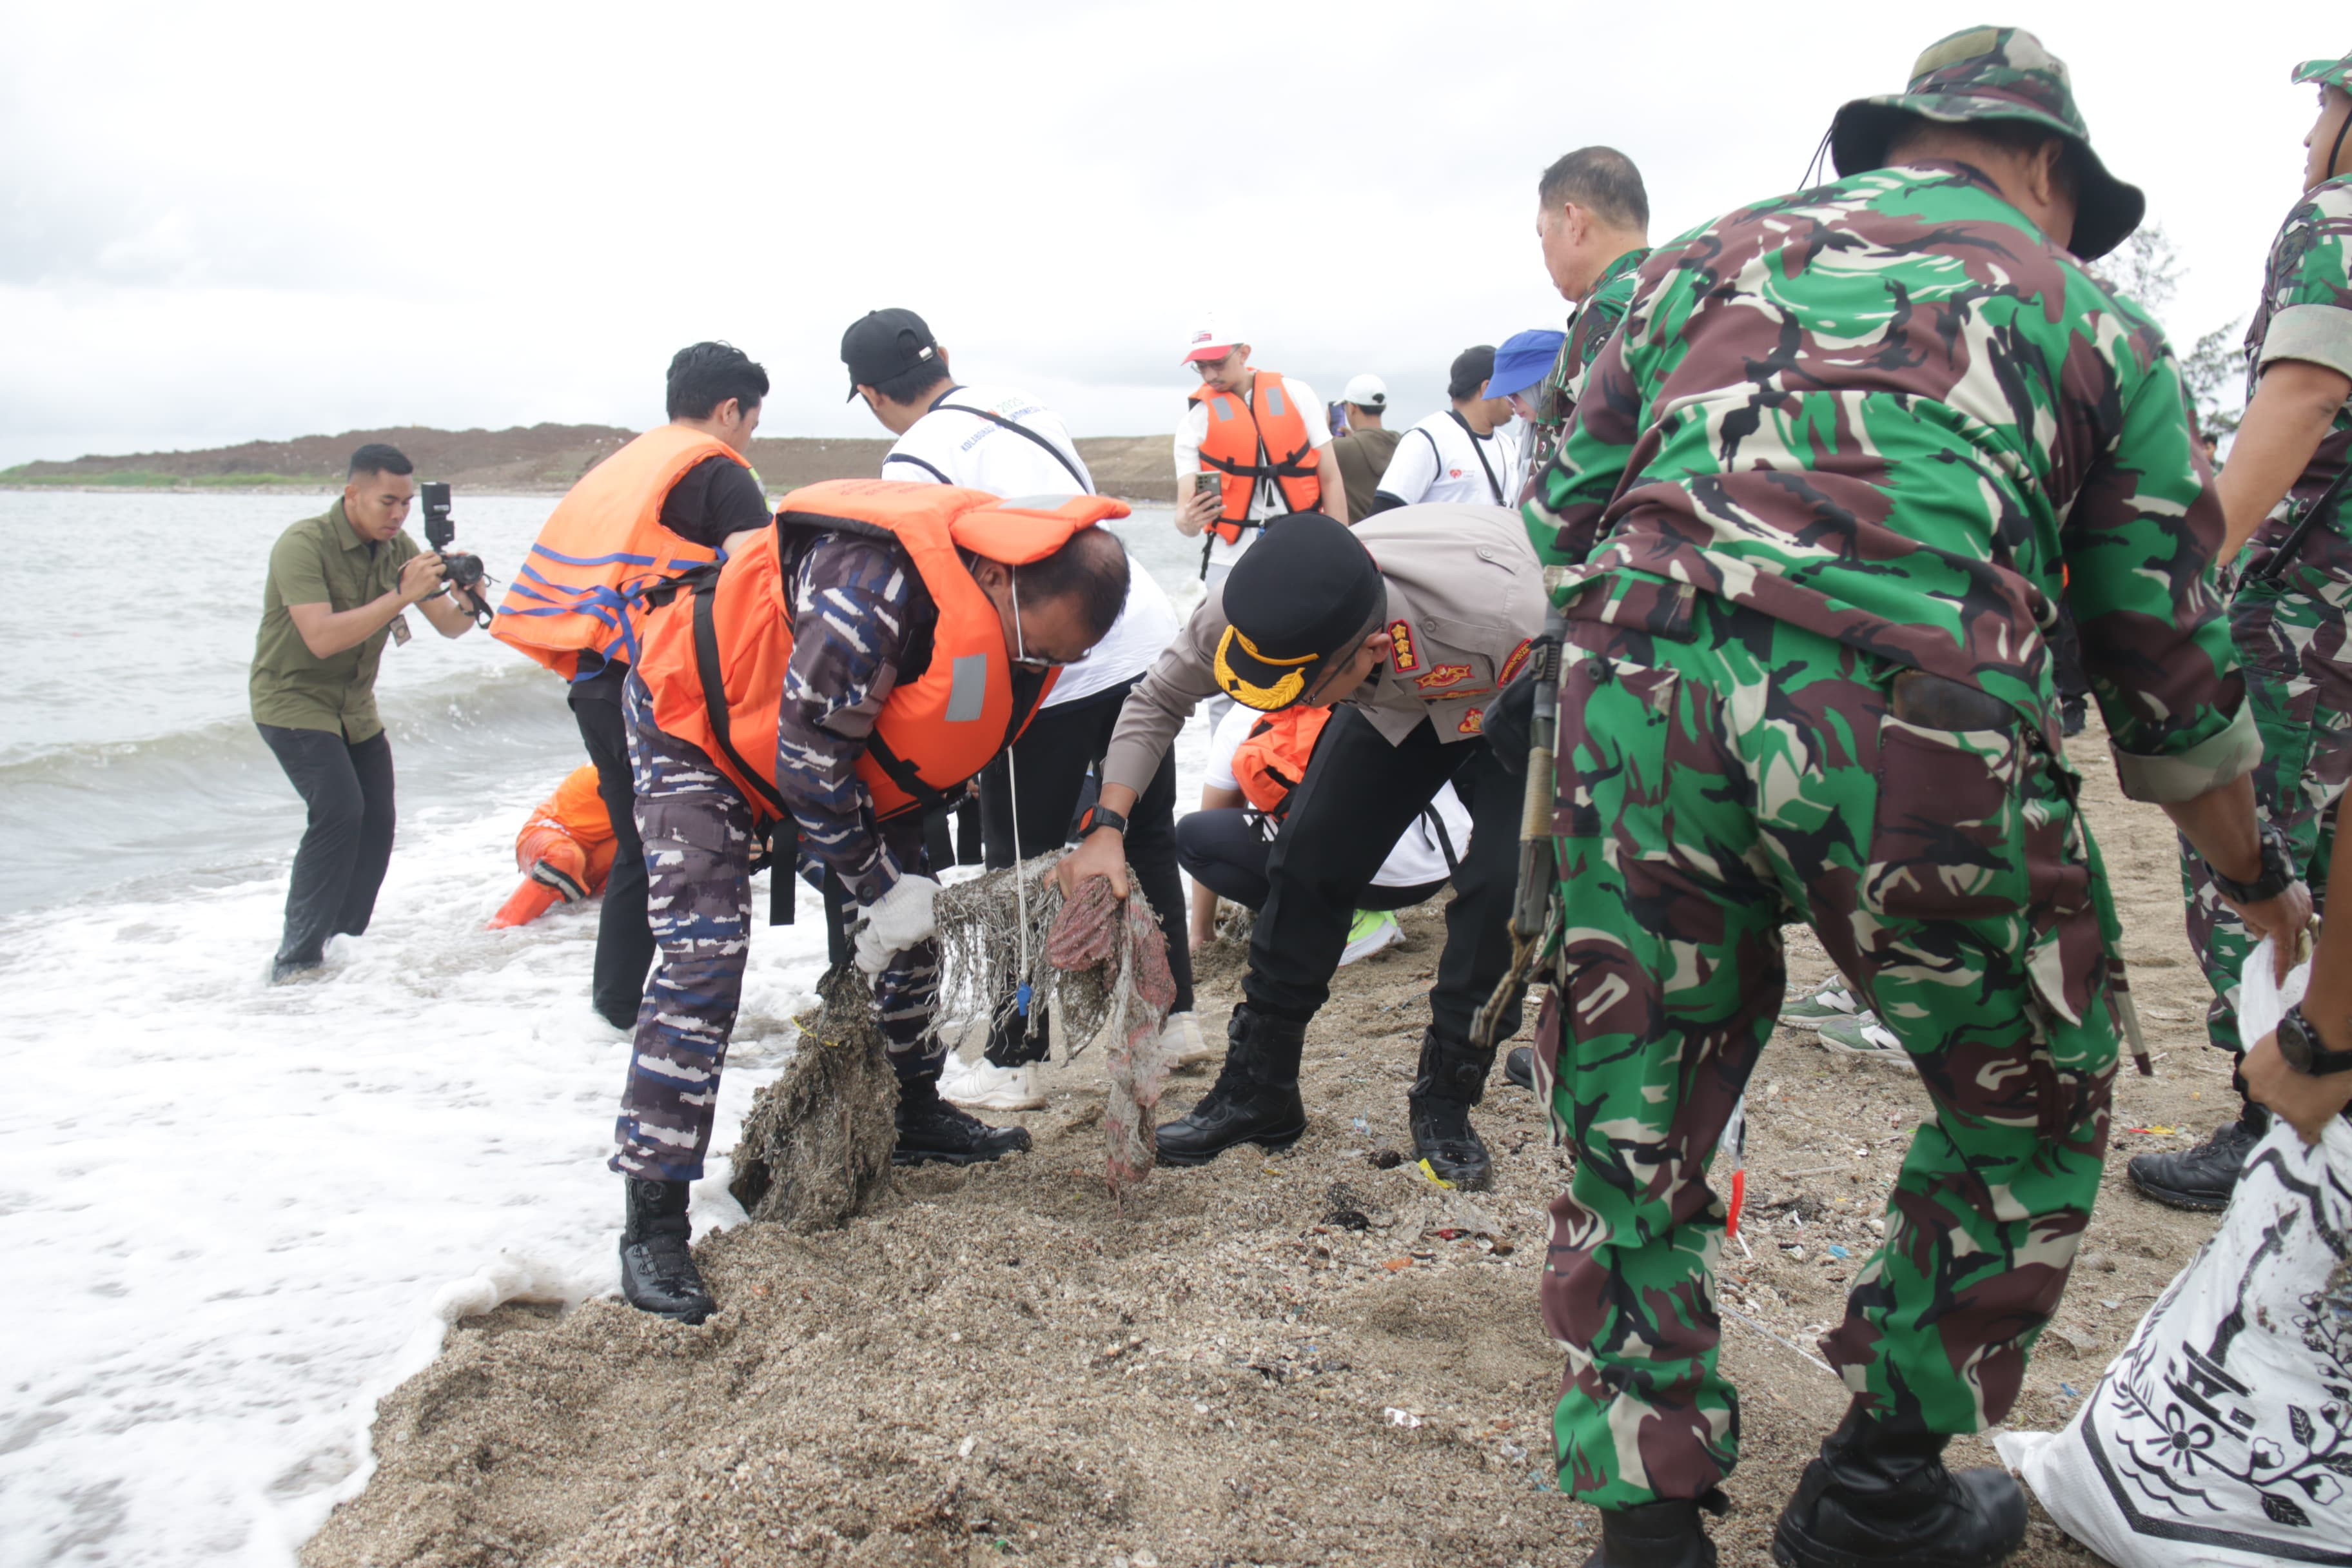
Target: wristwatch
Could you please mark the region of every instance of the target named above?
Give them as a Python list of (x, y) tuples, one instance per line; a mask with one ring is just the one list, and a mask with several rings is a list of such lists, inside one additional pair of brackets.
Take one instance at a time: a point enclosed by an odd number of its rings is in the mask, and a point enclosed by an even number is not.
[(2225, 875), (2207, 862), (2215, 885), (2224, 897), (2240, 905), (2268, 900), (2286, 891), (2297, 880), (2297, 871), (2283, 832), (2275, 825), (2265, 823), (2260, 826), (2261, 870), (2255, 880), (2242, 883)]
[(1124, 836), (1129, 830), (1129, 820), (1117, 812), (1097, 804), (1089, 806), (1082, 816), (1078, 826), (1078, 837), (1082, 840), (1098, 828), (1109, 828)]
[(2315, 1078), (2352, 1070), (2352, 1051), (2332, 1051), (2326, 1048), (2299, 1005), (2289, 1009), (2275, 1030), (2280, 1055), (2297, 1071)]

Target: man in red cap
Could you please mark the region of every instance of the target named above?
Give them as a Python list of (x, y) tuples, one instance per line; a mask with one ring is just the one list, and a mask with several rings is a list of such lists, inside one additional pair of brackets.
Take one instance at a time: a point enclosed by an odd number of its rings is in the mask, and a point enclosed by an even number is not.
[(1313, 388), (1299, 380), (1251, 366), (1252, 345), (1212, 319), (1192, 331), (1184, 361), (1201, 378), (1173, 443), (1178, 489), (1177, 527), (1187, 538), (1208, 534), (1202, 576), (1213, 586), (1220, 582), (1268, 523), (1283, 516), (1315, 510), (1348, 523), (1345, 483), (1332, 443), (1326, 406)]

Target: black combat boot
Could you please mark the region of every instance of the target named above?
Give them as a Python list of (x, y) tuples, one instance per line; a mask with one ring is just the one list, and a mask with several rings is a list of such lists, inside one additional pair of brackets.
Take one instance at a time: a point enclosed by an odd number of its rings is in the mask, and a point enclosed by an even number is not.
[(1776, 1528), (1771, 1552), (1782, 1568), (1860, 1568), (1898, 1563), (1908, 1568), (1988, 1568), (2013, 1552), (2023, 1541), (2028, 1509), (2021, 1486), (2003, 1470), (1990, 1468), (1950, 1472), (1939, 1458), (1948, 1438), (1905, 1422), (1881, 1422), (1853, 1409), (1806, 1468)]
[(1481, 1101), (1493, 1060), (1493, 1049), (1480, 1050), (1465, 1042), (1444, 1040), (1433, 1026), (1425, 1032), (1417, 1078), (1408, 1094), (1409, 1119), (1417, 1159), (1424, 1161), (1433, 1174), (1460, 1189), (1485, 1190), (1492, 1184), (1492, 1158), (1468, 1118), (1469, 1110)]
[(1306, 1024), (1262, 1014), (1245, 1003), (1236, 1006), (1229, 1022), (1227, 1052), (1216, 1082), (1185, 1117), (1157, 1128), (1158, 1163), (1171, 1166), (1199, 1166), (1237, 1143), (1255, 1143), (1270, 1153), (1288, 1147), (1305, 1133), (1306, 1122), (1297, 1081)]
[(892, 1154), (893, 1164), (911, 1165), (935, 1162), (961, 1165), (992, 1162), (1007, 1154), (1028, 1151), (1033, 1144), (1029, 1132), (1023, 1127), (993, 1128), (939, 1096), (937, 1073), (900, 1079), (896, 1118), (898, 1137)]
[(1625, 1509), (1601, 1510), (1601, 1543), (1587, 1560), (1584, 1568), (1716, 1568), (1718, 1555), (1699, 1518), (1702, 1509), (1719, 1516), (1727, 1510), (1727, 1501), (1719, 1490), (1710, 1490), (1702, 1500), (1666, 1500)]
[(1535, 1089), (1532, 1048), (1526, 1047), (1515, 1047), (1507, 1055), (1505, 1068), (1507, 1079), (1511, 1084), (1533, 1093)]
[(2217, 1211), (2225, 1208), (2252, 1148), (2269, 1130), (2269, 1111), (2248, 1101), (2238, 1121), (2221, 1125), (2205, 1143), (2189, 1150), (2139, 1154), (2128, 1161), (2127, 1171), (2136, 1186), (2147, 1196), (2169, 1206), (2195, 1211)]
[(689, 1184), (629, 1177), (625, 1179), (625, 1219), (619, 1247), (624, 1298), (639, 1310), (690, 1324), (700, 1324), (716, 1308), (689, 1251)]

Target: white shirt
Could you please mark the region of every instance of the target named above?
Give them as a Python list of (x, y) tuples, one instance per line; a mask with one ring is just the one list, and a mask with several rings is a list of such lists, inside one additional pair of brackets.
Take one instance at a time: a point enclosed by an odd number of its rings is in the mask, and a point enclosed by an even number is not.
[(1429, 502), (1465, 502), (1487, 505), (1510, 505), (1517, 496), (1520, 457), (1507, 424), (1486, 437), (1475, 437), (1451, 408), (1423, 419), (1410, 429), (1401, 440), (1376, 489), (1410, 505)]
[[(1190, 496), (1193, 483), (1192, 476), (1203, 470), (1199, 452), (1208, 432), (1209, 412), (1205, 397), (1190, 403), (1174, 438), (1174, 461), (1180, 499)], [(1332, 442), (1327, 409), (1311, 386), (1287, 375), (1280, 377), (1284, 396), (1301, 416), (1312, 451), (1319, 452)], [(1292, 509), (1274, 480), (1261, 479), (1255, 489), (1246, 516), (1255, 521), (1287, 515)], [(1244, 529), (1236, 542), (1230, 544), (1213, 533), (1207, 564), (1229, 566), (1255, 541), (1261, 530)]]
[[(1399, 839), (1371, 882), (1386, 889), (1416, 887), (1445, 880), (1451, 874), (1444, 850), (1430, 823), (1433, 814), (1442, 822), (1456, 862), (1467, 852), (1472, 828), (1471, 818), (1450, 782), (1442, 786), (1429, 806)], [(1219, 721), (1212, 735), (1206, 786), (1234, 791), (1239, 788), (1233, 766), (1234, 755), (1254, 724), (1263, 714), (1237, 704)]]
[[(932, 482), (981, 489), (1006, 498), (1094, 493), (1091, 477), (1059, 416), (1023, 393), (999, 387), (955, 386), (940, 397), (895, 444), (882, 465), (882, 478), (912, 482)], [(1176, 636), (1180, 622), (1166, 593), (1142, 566), (1130, 558), (1128, 598), (1108, 636), (1083, 658), (1065, 667), (1043, 707), (1051, 708), (1097, 694), (1141, 674)], [(1052, 444), (1052, 452), (1028, 437), (968, 409), (991, 412)]]

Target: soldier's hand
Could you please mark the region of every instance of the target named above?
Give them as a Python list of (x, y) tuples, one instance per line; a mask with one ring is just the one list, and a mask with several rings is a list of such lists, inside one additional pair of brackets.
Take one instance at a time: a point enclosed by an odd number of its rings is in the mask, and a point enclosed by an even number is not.
[(2240, 916), (2255, 942), (2266, 936), (2274, 939), (2274, 979), (2283, 985), (2289, 972), (2305, 954), (2303, 937), (2312, 920), (2313, 905), (2309, 888), (2299, 879), (2278, 897), (2242, 906), (2224, 900)]
[(2265, 1036), (2244, 1058), (2241, 1069), (2251, 1099), (2265, 1106), (2294, 1126), (2308, 1146), (2320, 1142), (2327, 1123), (2352, 1103), (2352, 1072), (2313, 1077), (2294, 1070), (2279, 1052), (2275, 1032)]
[(1129, 893), (1123, 834), (1107, 825), (1087, 835), (1076, 848), (1065, 856), (1055, 868), (1055, 878), (1066, 900), (1074, 898), (1077, 889), (1090, 876), (1107, 876), (1116, 897), (1124, 900)]

